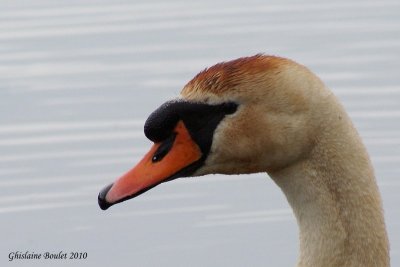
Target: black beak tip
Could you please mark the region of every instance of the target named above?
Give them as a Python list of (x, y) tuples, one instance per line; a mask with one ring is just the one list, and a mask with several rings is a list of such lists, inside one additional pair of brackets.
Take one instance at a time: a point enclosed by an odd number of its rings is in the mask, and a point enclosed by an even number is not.
[(106, 201), (106, 196), (108, 192), (111, 188), (113, 184), (111, 184), (103, 188), (100, 192), (98, 196), (98, 202), (99, 206), (102, 210), (106, 210), (107, 209), (113, 205), (113, 203), (110, 203)]

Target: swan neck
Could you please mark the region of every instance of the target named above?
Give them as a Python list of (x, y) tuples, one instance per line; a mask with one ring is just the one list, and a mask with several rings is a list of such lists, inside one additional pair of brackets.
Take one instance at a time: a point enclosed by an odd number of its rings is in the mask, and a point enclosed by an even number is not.
[(368, 155), (349, 119), (344, 125), (335, 127), (335, 135), (330, 130), (326, 136), (320, 136), (314, 148), (306, 158), (281, 170), (269, 174), (285, 194), (294, 211), (299, 226), (300, 246), (300, 252), (298, 266), (389, 266), (389, 249), (380, 196)]

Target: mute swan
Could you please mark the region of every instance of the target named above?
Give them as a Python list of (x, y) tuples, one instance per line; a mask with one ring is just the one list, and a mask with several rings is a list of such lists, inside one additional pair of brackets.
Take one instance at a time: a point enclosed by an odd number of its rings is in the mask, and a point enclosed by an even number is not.
[(284, 193), (294, 212), (300, 231), (300, 250), (298, 266), (342, 266), (389, 266), (389, 249), (380, 196), (367, 152), (345, 111), (336, 98), (314, 74), (305, 67), (290, 60), (274, 56), (256, 55), (217, 64), (197, 74), (183, 89), (177, 99), (165, 103), (150, 115), (144, 126), (145, 135), (155, 143), (150, 150), (138, 164), (114, 183), (106, 187), (99, 193), (98, 201), (101, 208), (106, 209), (112, 205), (134, 197), (161, 183), (185, 176), (199, 176), (216, 173), (225, 174), (244, 174), (260, 172), (267, 172)]

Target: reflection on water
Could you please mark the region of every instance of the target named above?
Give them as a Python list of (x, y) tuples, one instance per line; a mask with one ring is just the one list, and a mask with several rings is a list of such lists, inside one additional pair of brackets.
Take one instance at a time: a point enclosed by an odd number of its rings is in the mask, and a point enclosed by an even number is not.
[[(164, 101), (177, 95), (184, 84), (200, 70), (217, 62), (260, 52), (290, 57), (308, 66), (321, 77), (342, 101), (360, 132), (371, 155), (383, 196), (387, 223), (391, 242), (392, 266), (400, 265), (399, 193), (400, 109), (400, 25), (398, 1), (341, 1), (323, 3), (311, 0), (300, 3), (293, 1), (220, 1), (205, 1), (189, 3), (177, 1), (143, 3), (139, 1), (125, 1), (114, 3), (93, 0), (88, 2), (43, 0), (27, 2), (3, 1), (0, 16), (0, 186), (2, 193), (0, 198), (1, 234), (4, 241), (0, 246), (4, 255), (13, 250), (41, 252), (65, 250), (88, 252), (88, 259), (79, 263), (83, 266), (111, 265), (126, 266), (246, 266), (290, 266), (295, 264), (297, 253), (297, 228), (292, 214), (281, 192), (264, 174), (245, 176), (215, 176), (178, 180), (158, 187), (137, 199), (117, 206), (104, 213), (97, 207), (96, 198), (100, 188), (134, 165), (151, 145), (143, 133), (143, 124), (148, 114)], [(54, 266), (53, 262), (42, 261), (39, 266)], [(31, 266), (32, 262), (18, 262), (23, 266)], [(57, 266), (72, 264), (67, 262), (57, 262)]]

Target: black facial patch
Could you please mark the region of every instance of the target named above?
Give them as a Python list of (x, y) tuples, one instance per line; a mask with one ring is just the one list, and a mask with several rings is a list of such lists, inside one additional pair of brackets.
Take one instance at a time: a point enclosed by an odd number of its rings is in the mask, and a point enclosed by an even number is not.
[(213, 105), (201, 103), (195, 103), (176, 100), (166, 102), (151, 114), (147, 120), (144, 127), (144, 132), (147, 138), (154, 142), (161, 142), (170, 137), (178, 121), (182, 120), (189, 132), (192, 138), (201, 149), (203, 156), (203, 160), (206, 158), (210, 150), (212, 143), (213, 133), (220, 122), (226, 115), (234, 113), (237, 109), (238, 104), (231, 102)]

